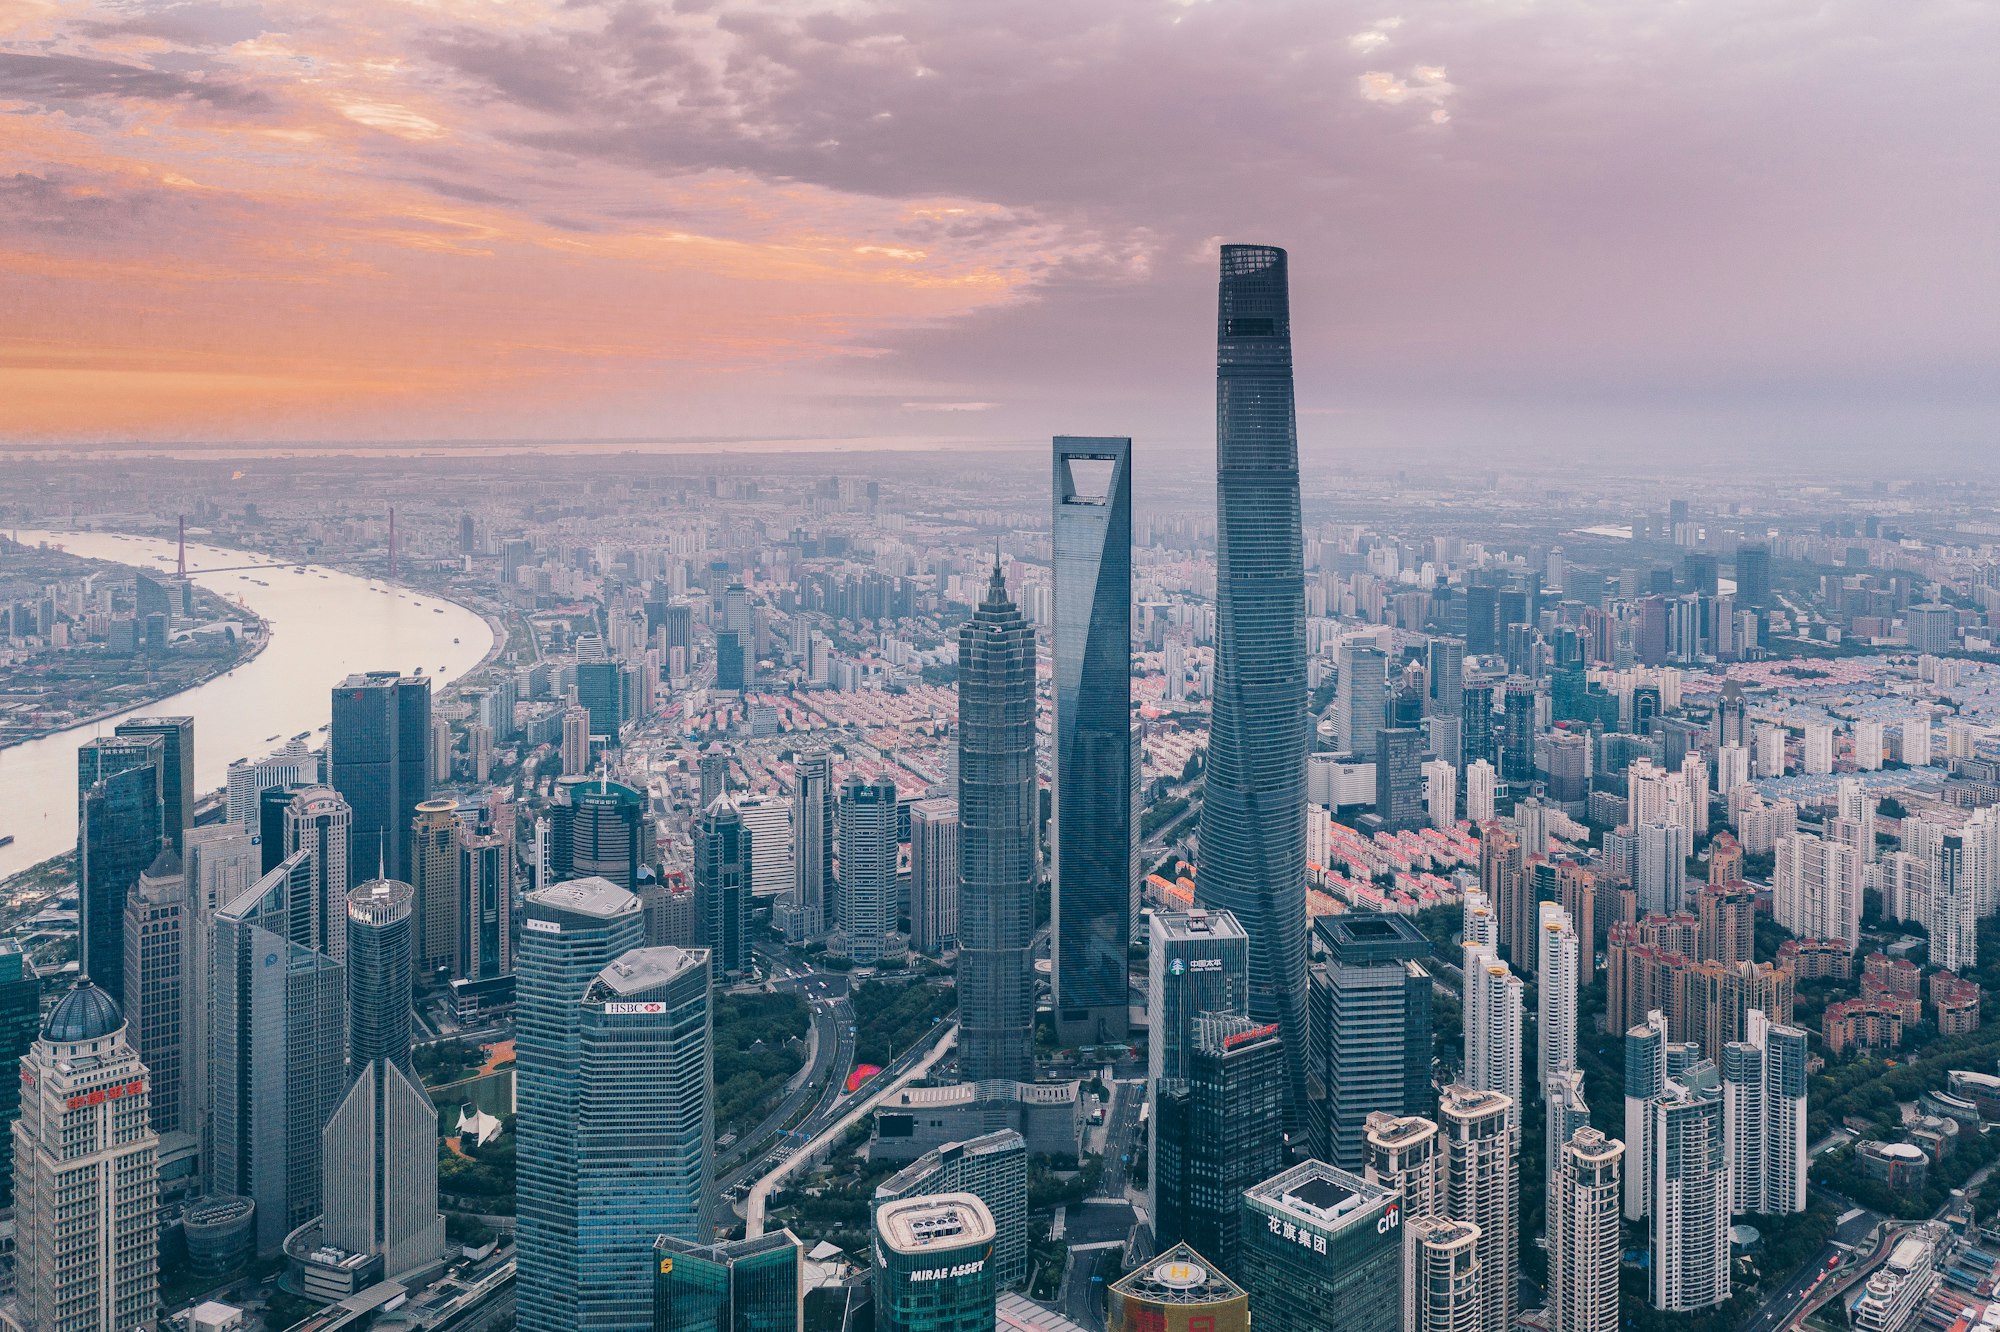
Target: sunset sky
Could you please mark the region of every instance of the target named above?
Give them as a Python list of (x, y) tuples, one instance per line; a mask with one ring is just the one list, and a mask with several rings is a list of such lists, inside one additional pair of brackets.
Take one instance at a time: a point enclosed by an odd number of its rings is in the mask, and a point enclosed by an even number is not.
[(1313, 450), (1424, 446), (1576, 452), (1685, 448), (1691, 456), (1868, 456), (1888, 447), (1990, 461), (2000, 448), (2000, 8), (1983, 0), (1541, 0), (1389, 0), (1378, 6), (1283, 0), (1065, 0), (641, 4), (543, 0), (217, 0), (116, 4), (0, 0), (0, 433), (8, 441), (593, 437), (938, 440), (967, 446), (1106, 432), (1190, 446), (1210, 437), (1215, 245), (1225, 238), (1291, 247), (1303, 436)]

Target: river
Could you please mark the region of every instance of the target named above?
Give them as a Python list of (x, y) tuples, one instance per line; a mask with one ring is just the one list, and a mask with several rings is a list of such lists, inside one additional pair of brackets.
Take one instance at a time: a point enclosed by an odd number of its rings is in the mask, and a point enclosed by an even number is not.
[[(9, 875), (75, 846), (77, 747), (88, 738), (110, 734), (116, 723), (128, 716), (187, 715), (194, 717), (196, 787), (201, 793), (221, 788), (232, 760), (261, 757), (294, 735), (310, 731), (315, 748), (324, 742), (333, 686), (352, 672), (381, 669), (418, 670), (446, 683), (478, 666), (494, 642), (484, 617), (468, 608), (402, 587), (311, 565), (300, 574), (259, 554), (189, 544), (189, 571), (197, 585), (244, 605), (270, 625), (270, 642), (255, 658), (223, 676), (177, 694), (0, 751), (0, 831), (16, 838), (0, 851), (0, 876)], [(77, 556), (172, 572), (175, 543), (120, 534), (21, 530), (15, 535), (26, 544), (50, 542)], [(240, 572), (199, 573), (244, 565), (267, 566)]]

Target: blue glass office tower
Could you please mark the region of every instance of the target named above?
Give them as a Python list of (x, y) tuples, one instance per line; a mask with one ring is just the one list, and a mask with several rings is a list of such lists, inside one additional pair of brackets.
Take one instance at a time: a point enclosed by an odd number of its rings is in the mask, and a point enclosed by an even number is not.
[(1129, 946), (1136, 912), (1137, 850), (1133, 827), (1134, 757), (1131, 715), (1132, 566), (1130, 438), (1056, 437), (1053, 456), (1054, 727), (1053, 988), (1058, 1034), (1064, 1044), (1123, 1040), (1127, 1034)]
[(717, 977), (747, 974), (752, 965), (752, 830), (744, 824), (737, 807), (724, 795), (702, 814), (695, 826), (693, 871), (698, 942), (712, 951)]
[[(0, 1124), (11, 1125), (19, 1115), (21, 1105), (20, 1062), (39, 1034), (41, 984), (29, 957), (12, 938), (0, 939)], [(11, 1132), (0, 1132), (0, 1208), (12, 1208), (14, 1199), (13, 1141)]]
[(671, 1236), (660, 1236), (654, 1247), (655, 1271), (652, 1332), (799, 1332), (803, 1325), (802, 1245), (790, 1231), (782, 1229), (753, 1238), (710, 1244), (691, 1243)]
[(193, 806), (196, 795), (193, 762), (194, 755), (193, 718), (189, 716), (131, 718), (118, 724), (114, 733), (120, 737), (156, 736), (162, 741), (160, 791), (163, 808), (163, 833), (170, 840), (177, 855), (185, 856), (185, 832), (194, 826)]
[(80, 954), (83, 972), (122, 1005), (124, 998), (124, 923), (126, 898), (139, 876), (157, 857), (166, 833), (161, 788), (165, 763), (163, 740), (151, 734), (95, 738), (78, 748)]
[(349, 1064), (357, 1073), (364, 1065), (379, 1060), (391, 1061), (411, 1070), (412, 1015), (410, 999), (414, 982), (414, 890), (411, 885), (390, 880), (372, 880), (357, 887), (347, 898), (345, 927), (349, 1018)]
[(351, 675), (332, 690), (327, 759), (330, 784), (351, 806), (348, 888), (367, 880), (379, 865), (382, 876), (400, 882), (414, 882), (409, 834), (418, 804), (430, 798), (431, 682), (428, 677), (379, 671)]
[(574, 1269), (579, 1283), (575, 1319), (566, 1326), (580, 1332), (647, 1332), (653, 1321), (653, 1278), (643, 1255), (661, 1234), (700, 1244), (712, 1238), (711, 1184), (713, 1127), (709, 950), (661, 946), (631, 950), (600, 971), (581, 1000), (576, 1073)]
[(415, 972), (414, 887), (393, 880), (371, 880), (357, 887), (346, 901), (346, 954), (349, 1007), (350, 1087), (321, 1134), (323, 1160), (321, 1237), (346, 1252), (379, 1255), (390, 1279), (431, 1268), (442, 1263), (446, 1245), (445, 1222), (437, 1207), (438, 1112), (412, 1068), (410, 997)]
[[(960, 953), (957, 978), (960, 1014), (959, 1067), (966, 1081), (1032, 1080), (1034, 1006), (1030, 947), (1035, 929), (1035, 895), (1038, 853), (1037, 820), (1035, 636), (1008, 595), (997, 562), (984, 601), (960, 630), (959, 671)], [(842, 880), (843, 921), (854, 887)]]
[(611, 661), (583, 661), (576, 665), (577, 702), (589, 712), (591, 736), (604, 738), (608, 746), (615, 747), (619, 744), (625, 719), (623, 670), (619, 663)]
[(1423, 964), (1431, 951), (1428, 938), (1403, 916), (1374, 912), (1351, 912), (1320, 918), (1315, 928), (1326, 951), (1324, 966), (1315, 965), (1312, 976), (1315, 1048), (1326, 1096), (1314, 1129), (1315, 1153), (1344, 1169), (1359, 1170), (1366, 1164), (1365, 1123), (1370, 1112), (1398, 1115), (1430, 1114), (1433, 977)]
[(209, 1165), (214, 1194), (248, 1197), (256, 1204), (256, 1245), (259, 1256), (275, 1256), (289, 1232), (322, 1212), (323, 1130), (346, 1090), (347, 994), (345, 966), (311, 946), (311, 913), (304, 904), (314, 893), (313, 853), (303, 849), (288, 856), (255, 883), (218, 906), (212, 920), (209, 952), (212, 995), (209, 1032), (212, 1141)]
[[(579, 1112), (583, 998), (606, 966), (644, 943), (643, 913), (637, 897), (605, 879), (588, 877), (527, 894), (517, 969), (517, 1321), (522, 1332), (573, 1332), (579, 1325), (583, 1297), (578, 1249), (578, 1147), (575, 1130)], [(634, 1255), (633, 1267), (642, 1272), (643, 1243)]]
[(573, 878), (600, 876), (629, 891), (636, 889), (644, 832), (645, 795), (633, 788), (598, 777), (564, 775), (555, 783), (555, 802), (549, 807), (551, 876), (557, 883)]
[(1250, 1015), (1280, 1024), (1287, 1064), (1289, 1117), (1306, 1105), (1307, 995), (1307, 919), (1304, 878), (1307, 729), (1302, 534), (1285, 250), (1266, 246), (1224, 245), (1221, 255), (1217, 367), (1217, 626), (1211, 730), (1201, 823), (1197, 891), (1204, 904), (1233, 912), (1250, 937)]

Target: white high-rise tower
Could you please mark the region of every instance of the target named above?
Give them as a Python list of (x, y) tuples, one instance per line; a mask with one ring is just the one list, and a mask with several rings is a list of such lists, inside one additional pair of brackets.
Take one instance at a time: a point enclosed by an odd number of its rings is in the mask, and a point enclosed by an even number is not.
[(1552, 1173), (1548, 1197), (1549, 1288), (1548, 1305), (1553, 1332), (1617, 1332), (1619, 1323), (1620, 1193), (1624, 1145), (1587, 1126), (1565, 1144)]
[(17, 1250), (16, 1267), (20, 1326), (42, 1332), (125, 1332), (152, 1327), (158, 1303), (157, 1136), (150, 1125), (149, 1074), (129, 1042), (124, 1016), (111, 996), (84, 978), (56, 1005), (22, 1063), (22, 1110), (13, 1127), (16, 1179)]
[(1509, 1098), (1506, 1120), (1514, 1143), (1519, 1144), (1523, 1042), (1524, 988), (1520, 980), (1489, 946), (1475, 944), (1466, 946), (1463, 963), (1464, 985), (1464, 1032), (1462, 1082), (1469, 1088), (1500, 1093)]
[(1558, 904), (1544, 902), (1539, 906), (1541, 942), (1538, 952), (1538, 1085), (1546, 1088), (1551, 1076), (1575, 1066), (1577, 1053), (1577, 1023), (1579, 976), (1579, 940), (1569, 914)]

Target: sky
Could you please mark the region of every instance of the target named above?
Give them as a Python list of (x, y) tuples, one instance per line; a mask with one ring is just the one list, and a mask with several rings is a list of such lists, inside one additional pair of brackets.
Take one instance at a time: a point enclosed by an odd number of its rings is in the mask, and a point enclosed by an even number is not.
[(585, 438), (933, 442), (976, 451), (1078, 432), (1188, 448), (1211, 441), (1215, 251), (1226, 240), (1290, 248), (1302, 447), (1315, 457), (1450, 449), (1588, 463), (1625, 457), (1940, 460), (1961, 466), (2000, 455), (2000, 7), (1981, 0), (1412, 0), (936, 0), (636, 3), (632, 0), (183, 0), (165, 3), (0, 0), (0, 442)]

